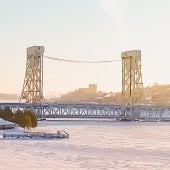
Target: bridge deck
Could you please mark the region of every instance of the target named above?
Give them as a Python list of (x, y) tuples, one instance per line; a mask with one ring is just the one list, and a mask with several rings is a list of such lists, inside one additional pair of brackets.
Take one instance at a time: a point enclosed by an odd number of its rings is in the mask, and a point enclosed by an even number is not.
[(165, 120), (170, 120), (170, 107), (148, 106), (129, 106), (113, 105), (109, 105), (87, 104), (57, 104), (49, 103), (37, 104), (15, 103), (0, 103), (0, 108), (4, 109), (2, 108), (8, 107), (15, 111), (19, 109), (23, 110), (24, 109), (28, 109), (34, 111), (39, 117), (50, 118), (102, 118), (129, 119), (135, 120), (136, 119), (142, 119), (146, 120), (153, 119), (162, 120), (167, 121)]

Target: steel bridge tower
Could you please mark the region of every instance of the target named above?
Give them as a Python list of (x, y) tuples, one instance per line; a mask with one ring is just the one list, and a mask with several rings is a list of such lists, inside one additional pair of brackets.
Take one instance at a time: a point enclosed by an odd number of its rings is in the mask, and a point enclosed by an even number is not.
[(42, 103), (43, 101), (43, 59), (44, 47), (42, 46), (34, 46), (27, 48), (27, 55), (26, 70), (24, 82), (21, 96), (20, 101), (20, 103), (24, 98), (26, 103), (34, 103), (32, 104)]
[(121, 56), (122, 60), (122, 105), (126, 105), (141, 104), (143, 96), (142, 97), (143, 87), (142, 77), (141, 68), (141, 51), (139, 50), (134, 50), (132, 51), (128, 51), (122, 52)]

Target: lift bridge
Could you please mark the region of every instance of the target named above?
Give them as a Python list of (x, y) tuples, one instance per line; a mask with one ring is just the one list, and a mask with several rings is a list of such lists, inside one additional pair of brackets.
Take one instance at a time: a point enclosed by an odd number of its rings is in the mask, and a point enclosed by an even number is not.
[(45, 118), (109, 118), (125, 120), (143, 120), (147, 121), (154, 120), (162, 120), (166, 121), (170, 120), (170, 108), (166, 107), (148, 106), (142, 105), (143, 101), (143, 94), (142, 92), (143, 86), (141, 68), (141, 50), (126, 51), (121, 54), (122, 60), (122, 105), (114, 105), (92, 104), (71, 104), (45, 103), (43, 95), (43, 58), (46, 57), (46, 58), (56, 60), (68, 62), (85, 63), (95, 63), (112, 62), (116, 60), (106, 61), (77, 61), (55, 58), (43, 55), (44, 51), (44, 46), (35, 46), (27, 48), (27, 53), (26, 72), (21, 97), (19, 103), (0, 103), (0, 108), (4, 108), (8, 107), (15, 111), (19, 109), (22, 110), (28, 109), (33, 111), (33, 112), (37, 113), (38, 117)]

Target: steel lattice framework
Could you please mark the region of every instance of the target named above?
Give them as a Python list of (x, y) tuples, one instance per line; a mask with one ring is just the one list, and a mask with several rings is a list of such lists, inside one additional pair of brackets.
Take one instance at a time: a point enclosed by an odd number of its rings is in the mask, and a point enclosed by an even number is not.
[(38, 117), (43, 118), (104, 118), (119, 119), (132, 120), (153, 121), (170, 121), (170, 107), (150, 106), (145, 106), (139, 105), (141, 106), (134, 105), (136, 106), (130, 105), (132, 106), (111, 105), (86, 104), (56, 104), (48, 103), (40, 104), (18, 103), (0, 103), (0, 109), (3, 109), (8, 107), (14, 111), (17, 111), (18, 109), (23, 110), (31, 110), (36, 113)]
[(27, 48), (27, 56), (26, 71), (23, 88), (20, 100), (25, 99), (26, 103), (42, 103), (43, 99), (43, 59), (44, 47), (42, 46), (35, 46)]
[(143, 86), (141, 68), (141, 51), (139, 50), (132, 50), (134, 51), (130, 51), (122, 52), (121, 56), (122, 58), (122, 103), (123, 105), (127, 105), (140, 104), (142, 100), (142, 96)]

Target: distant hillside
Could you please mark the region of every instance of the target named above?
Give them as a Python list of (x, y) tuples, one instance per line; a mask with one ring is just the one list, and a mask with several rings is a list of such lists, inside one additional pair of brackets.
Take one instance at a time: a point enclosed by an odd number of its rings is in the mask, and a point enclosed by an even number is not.
[[(87, 90), (89, 89), (79, 89), (61, 96), (62, 97), (55, 101), (57, 102), (66, 103), (93, 103), (112, 104), (121, 104), (121, 93), (119, 92), (113, 93), (115, 92), (106, 93), (101, 91), (101, 92), (92, 93)], [(162, 106), (170, 106), (170, 84), (159, 85), (158, 83), (154, 83), (152, 86), (148, 86), (143, 88), (143, 102), (144, 104)]]
[(10, 94), (0, 93), (0, 100), (19, 100), (19, 95), (15, 94)]

